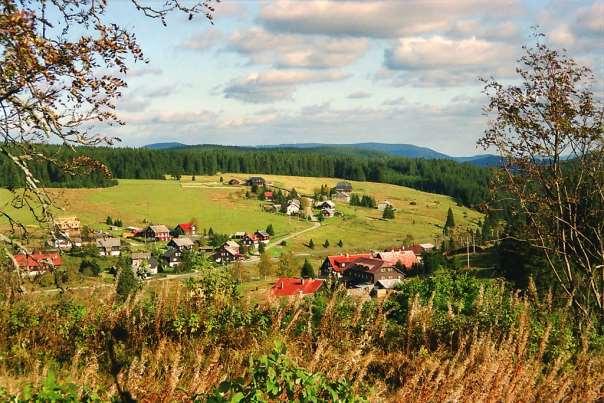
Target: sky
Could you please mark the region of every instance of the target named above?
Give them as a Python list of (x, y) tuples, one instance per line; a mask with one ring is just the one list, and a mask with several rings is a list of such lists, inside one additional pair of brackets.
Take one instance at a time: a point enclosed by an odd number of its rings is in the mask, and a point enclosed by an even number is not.
[(190, 144), (258, 145), (292, 143), (347, 143), (368, 142), (405, 143), (428, 147), (455, 156), (471, 155), (483, 152), (475, 144), (487, 125), (481, 108), (486, 102), (479, 77), (493, 77), (506, 84), (515, 81), (514, 70), (523, 45), (531, 42), (531, 27), (539, 26), (551, 46), (565, 49), (578, 61), (591, 67), (601, 83), (604, 71), (604, 1), (427, 0), (347, 1), (223, 1), (216, 5), (214, 25), (200, 17), (189, 20), (184, 15), (172, 15), (166, 27), (137, 13), (128, 2), (113, 2), (108, 18), (134, 31), (149, 62), (133, 64), (127, 77), (128, 87), (118, 105), (119, 116), (126, 122), (125, 126), (111, 128), (109, 134), (121, 138), (123, 145), (138, 146), (158, 142), (179, 142)]

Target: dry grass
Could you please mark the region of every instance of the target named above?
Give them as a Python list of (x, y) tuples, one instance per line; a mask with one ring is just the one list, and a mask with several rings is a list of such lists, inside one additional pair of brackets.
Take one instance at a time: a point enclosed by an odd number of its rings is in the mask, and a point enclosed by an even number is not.
[[(109, 291), (98, 291), (94, 298), (80, 297), (77, 302), (87, 307), (85, 314), (74, 323), (68, 312), (59, 313), (49, 297), (43, 302), (28, 301), (21, 320), (37, 316), (40, 320), (10, 335), (6, 329), (0, 332), (0, 382), (9, 392), (17, 393), (24, 383), (40, 384), (50, 367), (55, 367), (61, 379), (97, 390), (103, 399), (108, 399), (122, 389), (138, 400), (151, 402), (186, 401), (195, 395), (209, 393), (223, 380), (245, 376), (250, 357), (270, 352), (275, 340), (284, 341), (289, 356), (300, 366), (314, 372), (321, 372), (331, 379), (349, 379), (358, 393), (366, 394), (371, 401), (596, 401), (604, 397), (604, 356), (591, 354), (585, 347), (575, 354), (561, 354), (553, 361), (544, 360), (543, 354), (549, 342), (549, 329), (540, 336), (539, 349), (530, 349), (531, 330), (528, 303), (517, 298), (514, 302), (521, 311), (520, 318), (510, 330), (503, 332), (499, 329), (472, 330), (452, 336), (451, 343), (441, 343), (434, 348), (432, 341), (408, 337), (404, 333), (394, 340), (388, 332), (389, 322), (380, 304), (360, 305), (338, 295), (325, 299), (320, 319), (313, 315), (313, 307), (309, 300), (274, 301), (257, 307), (234, 301), (225, 295), (218, 295), (210, 301), (186, 288), (163, 287), (151, 300), (141, 295), (120, 306), (113, 304), (114, 294)], [(414, 303), (404, 326), (407, 335), (420, 333), (428, 338), (433, 314), (431, 306)], [(200, 328), (188, 326), (182, 334), (174, 331), (178, 318), (190, 318), (193, 313), (199, 316)], [(2, 319), (9, 323), (14, 307), (2, 307)], [(235, 306), (238, 314), (230, 316), (230, 309)], [(237, 315), (249, 318), (238, 323)]]

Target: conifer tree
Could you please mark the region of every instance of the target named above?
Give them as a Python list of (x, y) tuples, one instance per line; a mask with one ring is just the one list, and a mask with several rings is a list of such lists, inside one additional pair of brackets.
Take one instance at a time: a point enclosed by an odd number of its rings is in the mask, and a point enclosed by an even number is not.
[(300, 274), (302, 278), (314, 278), (315, 276), (314, 270), (311, 263), (306, 258), (303, 265), (301, 268)]

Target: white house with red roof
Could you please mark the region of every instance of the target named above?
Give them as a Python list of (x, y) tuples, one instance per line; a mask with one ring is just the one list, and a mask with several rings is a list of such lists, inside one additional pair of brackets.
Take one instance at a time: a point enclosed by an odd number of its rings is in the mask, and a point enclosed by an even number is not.
[(196, 235), (197, 231), (197, 227), (196, 224), (192, 223), (188, 222), (190, 223), (181, 223), (177, 225), (173, 231), (173, 233), (177, 236), (189, 236)]

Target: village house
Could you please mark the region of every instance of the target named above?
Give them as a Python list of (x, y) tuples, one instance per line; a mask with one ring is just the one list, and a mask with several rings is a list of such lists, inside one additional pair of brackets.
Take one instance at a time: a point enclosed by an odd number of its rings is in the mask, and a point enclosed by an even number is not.
[(246, 182), (247, 185), (250, 186), (256, 186), (261, 187), (266, 186), (266, 182), (264, 178), (260, 177), (250, 177)]
[(390, 201), (386, 200), (377, 204), (377, 207), (379, 211), (384, 211), (388, 206), (392, 207), (392, 203)]
[(270, 201), (274, 200), (273, 199), (273, 192), (271, 191), (265, 191), (263, 195), (265, 200)]
[(324, 284), (324, 279), (285, 278), (278, 278), (270, 290), (270, 294), (275, 297), (290, 297), (311, 295), (318, 291)]
[(177, 225), (173, 231), (174, 236), (192, 236), (196, 235), (197, 228), (196, 224), (192, 223), (182, 223)]
[(255, 234), (244, 232), (237, 232), (231, 236), (231, 240), (232, 239), (236, 240), (239, 245), (243, 246), (248, 247), (248, 248), (253, 246), (256, 247), (258, 246), (258, 240), (255, 235)]
[(315, 208), (320, 209), (335, 209), (336, 205), (333, 201), (329, 200), (324, 200), (326, 201), (319, 201), (315, 202)]
[(410, 269), (416, 264), (418, 264), (417, 256), (415, 254), (412, 250), (402, 250), (396, 251), (392, 250), (390, 251), (378, 252), (374, 257), (381, 260), (388, 266), (395, 266), (399, 261), (406, 269)]
[(293, 199), (288, 201), (288, 205), (286, 208), (286, 214), (292, 216), (290, 215), (295, 215), (299, 214), (300, 210), (300, 201), (297, 199)]
[(321, 209), (321, 215), (325, 218), (330, 218), (335, 216), (336, 212), (336, 210), (334, 209), (328, 208), (325, 208)]
[(50, 253), (42, 253), (22, 254), (18, 254), (14, 256), (16, 262), (20, 269), (27, 271), (27, 274), (31, 276), (42, 273), (50, 269), (52, 269), (62, 266), (62, 260), (60, 255), (55, 252)]
[(281, 210), (281, 204), (276, 204), (272, 203), (274, 204), (265, 204), (263, 207), (264, 211), (272, 213), (279, 213)]
[(332, 199), (337, 201), (349, 203), (351, 198), (350, 194), (345, 192), (337, 191), (336, 191), (332, 198)]
[(121, 252), (121, 241), (119, 238), (110, 237), (106, 238), (100, 238), (96, 240), (96, 245), (99, 252), (99, 256), (120, 256)]
[(379, 280), (403, 279), (405, 275), (383, 260), (376, 258), (359, 258), (350, 264), (343, 274), (344, 279), (348, 286), (355, 286), (361, 284), (371, 284), (375, 285)]
[(194, 247), (194, 243), (190, 238), (186, 237), (177, 237), (179, 238), (174, 238), (169, 241), (167, 245), (168, 247), (176, 249), (180, 252), (184, 252), (186, 250), (190, 250)]
[(137, 272), (140, 270), (146, 270), (150, 275), (154, 275), (158, 273), (158, 263), (157, 259), (153, 258), (150, 252), (138, 252), (131, 255), (132, 264), (131, 264), (133, 271)]
[(343, 272), (347, 267), (350, 264), (354, 261), (359, 258), (369, 258), (372, 256), (371, 253), (363, 253), (361, 254), (347, 254), (343, 255), (327, 256), (324, 261), (320, 268), (320, 273), (322, 277), (326, 277), (330, 276), (341, 277)]
[(233, 241), (228, 241), (218, 248), (213, 256), (214, 261), (218, 263), (226, 263), (241, 259), (242, 257), (240, 251), (240, 247), (238, 243)]
[(336, 184), (335, 190), (336, 192), (347, 193), (347, 194), (351, 193), (353, 188), (352, 187), (351, 183), (346, 181), (341, 181)]
[(59, 217), (54, 220), (54, 228), (56, 232), (63, 234), (69, 238), (74, 237), (81, 237), (81, 223), (78, 217), (74, 216), (69, 217)]
[(395, 288), (403, 283), (401, 279), (397, 278), (398, 279), (384, 279), (378, 280), (375, 284), (373, 288), (370, 292), (370, 295), (378, 298), (382, 298), (386, 296), (394, 290)]
[(142, 235), (149, 239), (153, 239), (157, 241), (167, 241), (171, 239), (170, 230), (164, 225), (150, 225), (143, 231)]
[(52, 248), (58, 249), (62, 251), (68, 251), (75, 247), (82, 247), (82, 239), (78, 237), (71, 238), (64, 234), (60, 233), (47, 241), (47, 245)]
[(262, 242), (264, 244), (268, 244), (271, 236), (265, 231), (259, 231), (257, 230), (254, 234), (255, 237), (258, 242)]

